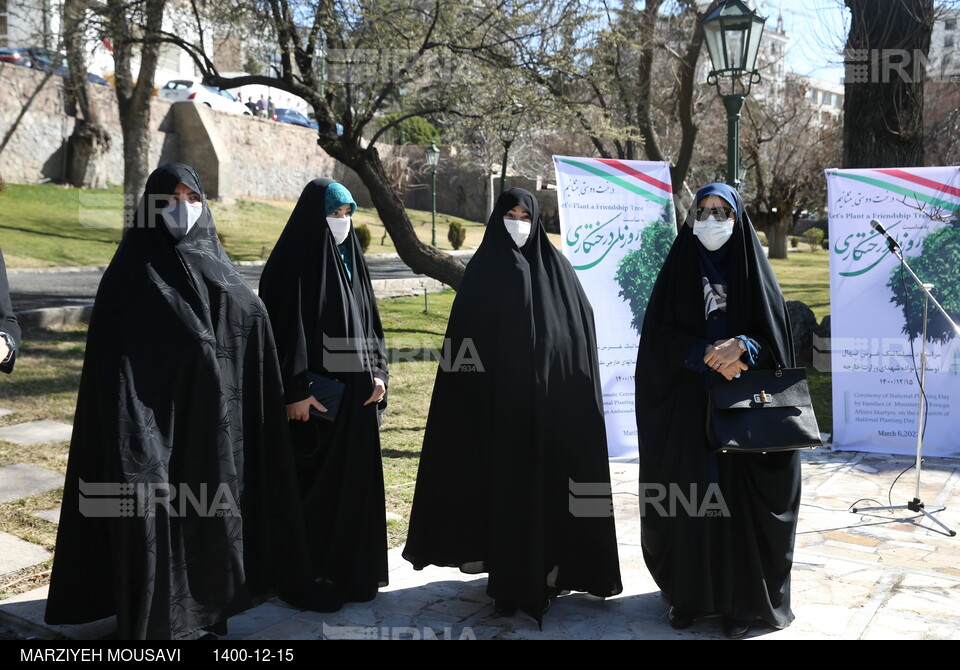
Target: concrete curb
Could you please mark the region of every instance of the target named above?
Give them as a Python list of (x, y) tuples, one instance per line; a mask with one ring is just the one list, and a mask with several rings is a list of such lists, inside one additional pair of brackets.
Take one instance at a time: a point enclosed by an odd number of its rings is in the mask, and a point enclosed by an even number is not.
[[(93, 310), (93, 304), (78, 305), (35, 309), (15, 312), (21, 327), (34, 328), (58, 328), (83, 323), (88, 323)], [(445, 290), (447, 286), (436, 280), (425, 277), (372, 280), (372, 287), (377, 298), (396, 297), (422, 295), (425, 288), (428, 294)]]
[[(39, 267), (33, 268), (7, 268), (7, 274), (36, 274), (105, 271), (107, 267), (106, 265), (94, 266)], [(265, 264), (266, 260), (244, 260), (232, 262), (235, 266), (242, 267), (261, 266)], [(473, 256), (477, 248), (470, 249), (452, 250), (443, 252), (455, 257)], [(367, 254), (366, 258), (377, 259), (387, 259), (400, 260), (399, 254), (394, 252), (389, 253)]]
[(7, 268), (7, 274), (32, 274), (65, 273), (93, 272), (95, 271), (104, 272), (108, 266), (79, 266), (57, 267), (18, 268)]
[(93, 304), (44, 308), (21, 311), (15, 313), (21, 327), (44, 328), (55, 328), (82, 323), (88, 323), (93, 310)]

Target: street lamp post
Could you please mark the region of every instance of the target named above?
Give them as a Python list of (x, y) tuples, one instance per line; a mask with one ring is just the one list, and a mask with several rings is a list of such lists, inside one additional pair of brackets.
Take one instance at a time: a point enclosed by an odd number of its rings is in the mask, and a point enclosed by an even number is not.
[(432, 173), (432, 241), (431, 243), (435, 248), (437, 244), (436, 235), (436, 213), (437, 209), (436, 202), (436, 176), (437, 168), (441, 151), (433, 141), (430, 147), (425, 150), (426, 160), (431, 169)]
[(756, 60), (766, 18), (761, 17), (741, 0), (720, 0), (705, 16), (701, 22), (712, 66), (706, 82), (716, 85), (727, 113), (728, 125), (727, 183), (737, 189), (740, 185), (739, 166), (739, 123), (744, 101), (749, 94), (752, 84), (760, 81), (760, 75), (756, 68)]
[(498, 133), (504, 148), (503, 158), (502, 162), (499, 192), (502, 195), (505, 189), (507, 162), (509, 149), (516, 137), (523, 107), (518, 103), (514, 103), (506, 116), (501, 119), (499, 126)]

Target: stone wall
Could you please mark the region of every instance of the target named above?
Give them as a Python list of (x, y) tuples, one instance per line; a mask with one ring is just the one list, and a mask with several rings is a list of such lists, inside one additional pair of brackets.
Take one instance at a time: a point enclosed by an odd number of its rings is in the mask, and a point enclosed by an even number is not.
[[(437, 211), (475, 221), (484, 222), (488, 220), (494, 202), (499, 193), (499, 175), (486, 174), (479, 168), (447, 160), (447, 151), (443, 152), (437, 176)], [(559, 232), (558, 205), (556, 189), (546, 189), (542, 180), (509, 175), (506, 181), (506, 188), (520, 187), (531, 191), (537, 198), (545, 227), (550, 232)], [(407, 191), (405, 202), (407, 207), (423, 210), (431, 210), (430, 174), (428, 170), (419, 177), (421, 184)]]
[[(177, 160), (195, 166), (210, 196), (230, 198), (249, 197), (272, 199), (297, 199), (307, 181), (325, 176), (339, 180), (349, 187), (360, 206), (373, 206), (367, 190), (354, 172), (329, 156), (317, 144), (314, 130), (247, 116), (232, 115), (189, 103), (173, 104), (155, 97), (151, 102), (150, 167)], [(76, 122), (63, 100), (63, 79), (54, 75), (34, 101), (0, 158), (0, 173), (10, 183), (34, 183), (45, 179), (65, 181), (65, 146)], [(486, 221), (500, 182), (481, 169), (455, 160), (445, 146), (438, 172), (437, 211), (476, 221)], [(0, 63), (0, 138), (7, 132), (26, 101), (43, 78), (41, 71)], [(424, 169), (422, 147), (377, 145), (389, 174), (397, 172), (391, 161), (400, 161), (407, 167), (412, 183), (406, 193), (405, 206), (430, 210), (430, 171)], [(106, 162), (105, 179), (111, 184), (123, 184), (122, 136), (114, 90), (93, 84), (90, 88), (103, 124), (112, 139)], [(547, 229), (558, 230), (556, 191), (539, 190), (536, 181), (510, 177), (507, 186), (520, 186), (536, 192)]]
[[(0, 172), (9, 183), (33, 183), (46, 179), (64, 181), (66, 167), (64, 160), (66, 143), (73, 130), (75, 118), (64, 102), (62, 77), (53, 76), (48, 81), (27, 112), (0, 158)], [(5, 136), (27, 100), (43, 79), (44, 74), (40, 71), (7, 64), (0, 64), (0, 137)], [(109, 183), (121, 184), (123, 180), (122, 138), (117, 107), (112, 89), (94, 84), (91, 89), (104, 125), (110, 133), (112, 140), (106, 162), (106, 178)], [(150, 159), (155, 166), (176, 159), (175, 137), (169, 103), (154, 99), (151, 111)]]
[[(175, 114), (176, 106), (192, 107), (193, 103), (175, 105), (155, 97), (151, 102), (150, 156), (151, 168), (170, 161), (194, 161), (206, 185), (219, 197), (253, 197), (279, 199), (296, 199), (307, 182), (320, 176), (330, 176), (350, 183), (360, 204), (369, 206), (369, 195), (359, 185), (359, 179), (317, 146), (315, 131), (297, 126), (219, 112), (203, 107)], [(33, 183), (46, 179), (63, 182), (65, 171), (64, 158), (66, 142), (73, 130), (75, 118), (63, 101), (63, 79), (55, 75), (47, 83), (33, 103), (0, 158), (0, 173), (10, 183)], [(7, 132), (26, 101), (42, 80), (43, 72), (3, 63), (0, 67), (0, 138)], [(112, 89), (94, 85), (91, 89), (103, 124), (113, 139), (107, 156), (106, 178), (109, 184), (121, 184), (123, 180), (122, 138), (117, 105)], [(219, 173), (210, 172), (211, 167), (219, 168)]]

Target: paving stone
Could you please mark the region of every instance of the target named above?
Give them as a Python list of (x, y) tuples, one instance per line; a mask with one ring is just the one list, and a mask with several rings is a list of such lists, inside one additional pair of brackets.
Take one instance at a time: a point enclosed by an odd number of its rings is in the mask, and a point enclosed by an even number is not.
[(0, 575), (5, 575), (42, 563), (51, 557), (51, 553), (45, 549), (13, 535), (0, 531)]
[(869, 547), (874, 547), (879, 544), (882, 540), (878, 538), (867, 537), (854, 533), (838, 531), (824, 533), (825, 536), (837, 541), (845, 543), (861, 545)]
[(33, 515), (35, 516), (53, 523), (58, 524), (59, 522), (61, 512), (61, 508), (59, 505), (58, 507), (38, 512)]
[(8, 623), (16, 630), (39, 637), (48, 638), (52, 635), (81, 640), (97, 640), (116, 631), (116, 618), (112, 617), (85, 624), (51, 626), (43, 622), (49, 586), (43, 587), (0, 601), (0, 621)]
[[(845, 508), (873, 488), (885, 494), (901, 467), (896, 457), (863, 455), (853, 452), (822, 452), (816, 455), (802, 454), (804, 486), (794, 561), (792, 599), (796, 619), (790, 627), (777, 631), (758, 625), (747, 639), (798, 640), (843, 639), (960, 639), (960, 543), (898, 512), (851, 514)], [(229, 620), (227, 639), (327, 639), (336, 637), (362, 639), (724, 639), (719, 617), (703, 618), (684, 631), (674, 631), (666, 620), (667, 603), (645, 567), (639, 545), (639, 523), (636, 496), (637, 464), (611, 461), (623, 594), (603, 600), (582, 593), (559, 597), (544, 619), (542, 632), (529, 616), (498, 617), (493, 613), (485, 575), (467, 575), (455, 569), (430, 566), (415, 572), (395, 548), (388, 553), (389, 583), (371, 603), (350, 603), (334, 614), (303, 612), (274, 599)], [(949, 505), (944, 522), (957, 524), (954, 508), (960, 508), (960, 460), (930, 459), (939, 472), (930, 482), (945, 480), (943, 493), (923, 496)], [(45, 588), (17, 598), (31, 600), (31, 616), (44, 637), (55, 633), (79, 639), (95, 639), (110, 631), (78, 627), (42, 627)], [(24, 605), (13, 599), (0, 602), (0, 624), (11, 625), (10, 611), (21, 611)]]
[(229, 619), (227, 625), (227, 636), (220, 636), (221, 639), (243, 639), (257, 634), (266, 629), (297, 616), (301, 610), (289, 606), (276, 599), (269, 601)]
[(19, 463), (0, 468), (0, 503), (9, 502), (55, 489), (63, 486), (64, 480), (64, 475), (26, 464)]
[(49, 420), (30, 422), (0, 427), (0, 440), (22, 445), (28, 445), (69, 441), (71, 437), (72, 429), (71, 425)]

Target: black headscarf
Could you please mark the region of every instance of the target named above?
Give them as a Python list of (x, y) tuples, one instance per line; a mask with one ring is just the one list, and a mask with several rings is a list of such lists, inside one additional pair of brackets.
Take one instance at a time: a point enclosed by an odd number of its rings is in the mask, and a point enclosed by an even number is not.
[[(603, 597), (621, 592), (614, 518), (574, 516), (570, 503), (572, 481), (610, 487), (592, 309), (568, 261), (552, 246), (542, 226), (536, 198), (524, 189), (509, 189), (496, 202), (482, 242), (467, 267), (448, 322), (444, 360), (454, 362), (438, 370), (425, 435), (407, 544), (402, 555), (418, 569), (430, 564), (459, 567), (466, 572), (489, 572), (487, 594), (498, 600), (513, 601), (539, 621), (550, 589), (584, 591)], [(532, 228), (528, 241), (519, 249), (503, 225), (504, 215), (518, 204), (532, 214)]]
[[(167, 164), (152, 172), (133, 219), (101, 281), (90, 323), (70, 451), (46, 620), (51, 623), (79, 623), (117, 614), (119, 639), (164, 639), (185, 637), (202, 628), (218, 627), (233, 613), (247, 606), (251, 594), (260, 594), (275, 586), (295, 595), (307, 578), (304, 549), (290, 446), (283, 433), (286, 423), (278, 363), (266, 309), (228, 260), (220, 244), (205, 199), (201, 218), (179, 242), (170, 232), (160, 213), (179, 182), (203, 194), (197, 172), (183, 164)], [(92, 506), (103, 501), (118, 508), (103, 517), (91, 515)], [(108, 484), (106, 499), (83, 484)], [(175, 514), (155, 502), (169, 495)], [(198, 506), (184, 499), (188, 492), (202, 502)]]
[(346, 601), (370, 601), (387, 581), (386, 532), (383, 480), (377, 412), (387, 403), (363, 405), (373, 392), (375, 376), (387, 384), (386, 353), (383, 332), (368, 270), (356, 233), (352, 228), (343, 245), (352, 272), (349, 276), (326, 219), (326, 188), (333, 180), (319, 178), (307, 184), (265, 267), (260, 282), (260, 294), (269, 311), (277, 341), (287, 404), (309, 397), (308, 370), (341, 380), (347, 385), (336, 421), (332, 424), (316, 419), (289, 422), (297, 455), (297, 467), (314, 575), (326, 587), (313, 606), (318, 609), (336, 609)]
[[(722, 614), (748, 620), (758, 617), (779, 628), (790, 623), (789, 577), (800, 492), (799, 455), (795, 452), (761, 455), (715, 454), (706, 447), (707, 394), (713, 373), (701, 364), (705, 348), (716, 339), (747, 335), (760, 345), (759, 367), (794, 364), (791, 330), (783, 296), (738, 193), (729, 190), (737, 214), (732, 237), (716, 252), (706, 252), (692, 231), (694, 204), (666, 259), (651, 294), (640, 339), (636, 376), (636, 410), (640, 444), (641, 499), (655, 497), (658, 485), (665, 494), (696, 494), (701, 503), (711, 484), (718, 485), (730, 516), (692, 516), (679, 509), (674, 517), (658, 514), (654, 506), (641, 507), (642, 546), (647, 566), (670, 603), (700, 614)], [(726, 312), (704, 319), (703, 262), (704, 252), (713, 262), (727, 288)]]

